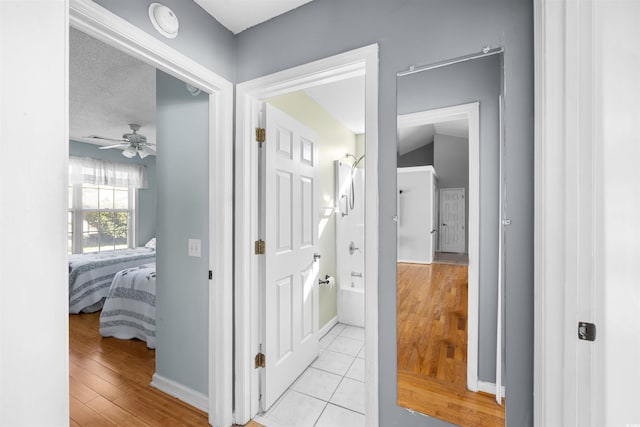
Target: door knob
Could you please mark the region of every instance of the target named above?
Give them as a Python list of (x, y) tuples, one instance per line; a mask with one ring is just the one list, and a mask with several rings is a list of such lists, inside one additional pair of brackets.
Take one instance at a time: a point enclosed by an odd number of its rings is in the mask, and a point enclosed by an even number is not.
[(430, 234), (436, 234), (437, 232), (438, 231), (434, 229), (432, 230), (431, 230)]
[(313, 258), (314, 262), (318, 261), (321, 257), (321, 255), (317, 253), (314, 253)]

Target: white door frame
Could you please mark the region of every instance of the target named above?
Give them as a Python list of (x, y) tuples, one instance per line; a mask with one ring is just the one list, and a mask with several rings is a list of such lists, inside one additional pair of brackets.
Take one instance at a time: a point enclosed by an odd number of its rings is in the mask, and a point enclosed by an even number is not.
[(236, 101), (235, 242), (235, 332), (235, 422), (240, 425), (248, 422), (258, 412), (259, 371), (254, 368), (254, 356), (258, 353), (259, 322), (259, 262), (253, 251), (253, 242), (258, 239), (258, 149), (255, 139), (255, 129), (260, 121), (256, 113), (258, 103), (267, 98), (356, 76), (365, 75), (366, 159), (365, 203), (366, 207), (365, 226), (368, 232), (365, 244), (365, 316), (366, 360), (365, 365), (366, 387), (366, 426), (378, 426), (378, 208), (378, 45), (374, 44), (242, 83), (236, 86)]
[(209, 399), (198, 399), (194, 394), (171, 385), (156, 384), (159, 388), (209, 413), (209, 424), (227, 426), (232, 425), (232, 377), (230, 367), (232, 363), (232, 236), (232, 162), (233, 84), (133, 25), (90, 0), (69, 0), (69, 21), (71, 26), (87, 34), (183, 81), (198, 87), (209, 94), (209, 234), (210, 254), (209, 265), (214, 274), (209, 293)]
[[(400, 115), (397, 118), (397, 127), (401, 128), (417, 126), (446, 121), (464, 119), (468, 120), (469, 128), (468, 148), (469, 152), (469, 195), (468, 193), (469, 210), (468, 214), (469, 220), (468, 232), (469, 236), (468, 249), (468, 325), (467, 348), (467, 389), (475, 392), (479, 390), (478, 371), (478, 337), (479, 315), (479, 152), (479, 101), (455, 106)], [(483, 391), (496, 392), (488, 388), (481, 384)]]

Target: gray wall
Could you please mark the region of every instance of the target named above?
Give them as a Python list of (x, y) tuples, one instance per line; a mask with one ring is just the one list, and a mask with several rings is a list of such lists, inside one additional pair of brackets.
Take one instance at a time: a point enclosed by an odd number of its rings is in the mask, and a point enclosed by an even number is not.
[(316, 0), (282, 16), (240, 33), (237, 38), (237, 81), (241, 82), (277, 71), (373, 43), (379, 43), (379, 167), (379, 307), (380, 425), (385, 426), (446, 425), (440, 421), (410, 414), (397, 406), (396, 354), (393, 350), (396, 346), (396, 225), (392, 218), (395, 214), (396, 168), (396, 72), (405, 69), (411, 64), (426, 64), (479, 51), (484, 45), (505, 46), (505, 82), (508, 92), (505, 100), (506, 122), (505, 127), (508, 143), (506, 172), (509, 183), (509, 215), (513, 221), (507, 232), (506, 243), (509, 255), (506, 262), (506, 385), (508, 392), (506, 411), (507, 423), (512, 426), (530, 426), (533, 422), (533, 103), (533, 6), (531, 0), (342, 0)]
[[(402, 114), (480, 101), (480, 240), (479, 341), (478, 368), (479, 380), (495, 382), (497, 294), (498, 252), (498, 244), (499, 164), (499, 130), (498, 97), (500, 93), (501, 77), (501, 59), (500, 54), (398, 78), (398, 114)], [(440, 135), (435, 140), (435, 168), (441, 179), (440, 188), (457, 186), (462, 180), (448, 169), (449, 162), (444, 166), (437, 162), (455, 156), (442, 140)]]
[[(439, 188), (465, 188), (465, 250), (468, 254), (469, 240), (469, 161), (468, 139), (436, 134), (434, 137), (434, 167), (439, 178)], [(480, 379), (489, 380), (495, 383), (495, 367), (494, 372), (490, 377), (483, 378), (484, 373), (480, 372)], [(484, 229), (481, 223), (480, 232), (486, 237), (491, 235)], [(497, 215), (492, 217), (490, 213), (486, 213), (486, 219), (497, 218)], [(492, 189), (480, 189), (483, 195)], [(491, 222), (487, 220), (485, 226), (491, 226)], [(486, 262), (495, 262), (495, 259), (487, 259)], [(486, 313), (489, 314), (493, 313), (495, 318), (495, 311)], [(490, 263), (487, 270), (491, 270)], [(497, 186), (492, 190), (497, 191)], [(480, 342), (484, 344), (481, 337)], [(482, 262), (480, 268), (483, 269)], [(496, 72), (500, 72), (499, 68)]]
[(142, 246), (150, 239), (155, 236), (156, 228), (156, 156), (149, 156), (142, 160), (137, 156), (131, 159), (124, 157), (120, 149), (100, 150), (97, 145), (71, 140), (69, 143), (69, 154), (77, 156), (93, 158), (115, 162), (140, 164), (145, 165), (148, 183), (148, 189), (138, 189), (137, 221), (136, 240), (138, 246)]
[[(208, 136), (209, 132), (208, 121), (209, 106), (207, 94), (203, 93), (194, 98), (186, 89), (184, 83), (158, 70), (156, 83), (157, 121), (157, 209), (157, 336), (156, 373), (208, 396), (208, 283), (209, 235)], [(188, 238), (200, 239), (202, 243), (202, 257), (188, 257)]]
[(435, 144), (431, 143), (426, 145), (399, 156), (397, 160), (397, 168), (403, 167), (426, 166), (434, 164), (434, 145)]
[(161, 0), (162, 4), (172, 9), (179, 21), (180, 27), (176, 39), (170, 39), (163, 36), (155, 30), (149, 18), (148, 8), (152, 1), (126, 0), (93, 0), (98, 4), (124, 19), (158, 39), (215, 72), (231, 82), (235, 82), (235, 35), (208, 14), (193, 1), (177, 0)]

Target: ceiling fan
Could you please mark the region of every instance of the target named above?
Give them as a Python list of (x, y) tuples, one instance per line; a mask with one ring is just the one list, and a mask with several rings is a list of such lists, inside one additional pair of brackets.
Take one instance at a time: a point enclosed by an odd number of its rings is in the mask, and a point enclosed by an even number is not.
[(152, 144), (147, 142), (146, 136), (136, 133), (142, 127), (137, 124), (128, 124), (132, 132), (123, 134), (122, 139), (115, 139), (102, 137), (94, 135), (89, 135), (88, 138), (105, 140), (110, 141), (117, 141), (120, 143), (112, 145), (99, 147), (99, 149), (108, 149), (126, 146), (122, 154), (128, 158), (133, 158), (137, 153), (142, 158), (144, 158), (151, 154), (157, 154)]

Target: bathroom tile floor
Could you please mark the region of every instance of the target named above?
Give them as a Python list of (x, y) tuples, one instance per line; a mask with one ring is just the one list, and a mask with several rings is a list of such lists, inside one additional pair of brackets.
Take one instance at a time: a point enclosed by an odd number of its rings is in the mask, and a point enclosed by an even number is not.
[(267, 427), (365, 427), (364, 338), (364, 328), (337, 323), (320, 341), (320, 354), (268, 411), (254, 419)]

